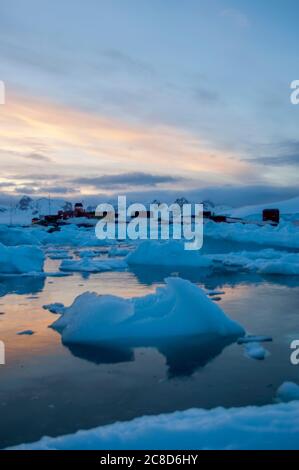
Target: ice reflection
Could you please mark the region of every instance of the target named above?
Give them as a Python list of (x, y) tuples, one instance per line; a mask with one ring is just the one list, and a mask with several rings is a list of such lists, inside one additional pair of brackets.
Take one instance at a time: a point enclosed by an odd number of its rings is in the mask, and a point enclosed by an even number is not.
[(35, 294), (42, 291), (44, 287), (45, 281), (45, 276), (22, 276), (0, 276), (0, 298), (8, 294), (26, 295)]
[(114, 364), (134, 361), (135, 357), (135, 349), (138, 347), (147, 347), (154, 348), (165, 357), (168, 378), (190, 376), (197, 370), (204, 367), (208, 363), (220, 354), (226, 346), (235, 342), (236, 338), (232, 337), (221, 338), (213, 335), (200, 335), (202, 336), (185, 337), (177, 338), (174, 340), (163, 340), (156, 341), (142, 340), (132, 343), (128, 342), (116, 345), (83, 345), (69, 344), (65, 345), (74, 356), (98, 364)]

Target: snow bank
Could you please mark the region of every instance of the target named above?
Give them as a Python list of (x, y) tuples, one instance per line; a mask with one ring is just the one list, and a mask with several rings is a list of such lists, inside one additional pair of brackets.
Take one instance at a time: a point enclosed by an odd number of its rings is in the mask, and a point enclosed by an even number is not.
[(221, 263), (224, 267), (242, 269), (263, 274), (292, 275), (299, 275), (299, 253), (292, 253), (277, 251), (270, 249), (267, 249), (256, 252), (245, 251), (241, 252), (221, 254), (217, 255), (206, 255), (215, 262)]
[(112, 342), (123, 340), (168, 338), (209, 334), (221, 337), (237, 337), (245, 335), (241, 326), (227, 317), (220, 308), (209, 299), (202, 290), (188, 281), (178, 278), (167, 278), (165, 287), (157, 289), (155, 294), (151, 294), (144, 297), (128, 299), (107, 295), (100, 296), (95, 293), (87, 292), (77, 297), (71, 306), (65, 309), (61, 317), (51, 325), (60, 332), (64, 343), (73, 343), (94, 344), (107, 341)]
[(194, 409), (155, 416), (147, 416), (135, 419), (129, 422), (119, 422), (85, 431), (79, 431), (75, 434), (53, 438), (45, 437), (38, 442), (31, 444), (24, 444), (14, 448), (20, 450), (39, 449), (49, 449), (121, 450), (142, 449), (169, 450), (184, 449), (189, 450), (212, 449), (257, 449), (266, 450), (299, 449), (299, 403), (294, 403), (270, 405), (262, 407), (244, 407), (229, 409), (218, 408), (211, 410)]
[(284, 382), (278, 389), (276, 395), (278, 400), (282, 402), (288, 402), (296, 400), (299, 400), (299, 387), (297, 384), (290, 382)]
[(181, 266), (202, 267), (209, 267), (213, 264), (207, 257), (202, 255), (199, 251), (191, 251), (185, 250), (183, 241), (173, 240), (162, 242), (147, 240), (138, 245), (135, 251), (134, 251), (127, 256), (126, 260), (129, 265), (144, 265), (167, 266), (173, 266), (177, 267)]
[(60, 270), (64, 271), (81, 272), (87, 272), (91, 273), (104, 272), (118, 270), (123, 270), (127, 268), (127, 264), (124, 260), (118, 259), (95, 259), (86, 257), (81, 260), (65, 260), (61, 263)]
[(294, 214), (299, 214), (299, 196), (291, 199), (267, 204), (253, 205), (244, 207), (230, 211), (230, 214), (234, 217), (242, 217), (240, 218), (258, 215), (261, 219), (263, 209), (276, 208), (280, 210), (281, 214), (285, 215)]
[(32, 246), (6, 246), (0, 243), (0, 274), (19, 274), (35, 272), (43, 272), (44, 254), (40, 248)]

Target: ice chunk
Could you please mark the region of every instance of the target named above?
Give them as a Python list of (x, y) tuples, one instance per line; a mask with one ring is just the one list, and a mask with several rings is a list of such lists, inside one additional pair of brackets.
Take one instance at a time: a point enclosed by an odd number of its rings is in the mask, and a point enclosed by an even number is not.
[(48, 254), (50, 259), (54, 260), (67, 259), (72, 259), (72, 257), (69, 253), (68, 251), (64, 250), (51, 250), (50, 254), (49, 252)]
[[(88, 250), (85, 250), (81, 251), (77, 251), (76, 253), (79, 257), (84, 258), (91, 258), (96, 257), (101, 255), (101, 251)], [(105, 253), (107, 251), (106, 249)]]
[(51, 326), (61, 332), (63, 343), (72, 343), (95, 344), (102, 342), (116, 342), (122, 340), (127, 340), (149, 338), (170, 338), (208, 334), (221, 337), (229, 336), (234, 337), (242, 336), (245, 332), (241, 326), (226, 316), (222, 310), (205, 295), (204, 291), (188, 281), (178, 278), (167, 278), (165, 287), (157, 288), (156, 293), (137, 298), (126, 299), (108, 295), (100, 296), (94, 293), (87, 292), (77, 297), (71, 306), (65, 309), (63, 315)]
[(34, 333), (34, 331), (32, 330), (23, 330), (25, 331), (18, 332), (17, 335), (33, 335)]
[(123, 270), (127, 268), (127, 264), (124, 260), (118, 259), (106, 259), (108, 258), (100, 259), (92, 259), (87, 257), (80, 260), (65, 260), (61, 263), (60, 270), (65, 271), (82, 272), (86, 272), (93, 273), (110, 271), (119, 270)]
[(61, 303), (57, 303), (59, 302), (55, 303), (54, 303), (43, 305), (43, 308), (50, 311), (51, 313), (58, 314), (63, 314), (65, 309), (64, 305)]
[(38, 239), (31, 230), (27, 230), (23, 228), (12, 228), (4, 225), (0, 226), (0, 243), (8, 246), (29, 245), (37, 245), (40, 243)]
[(271, 336), (261, 335), (255, 336), (257, 335), (246, 335), (246, 336), (239, 338), (237, 342), (239, 344), (254, 343), (259, 342), (257, 343), (264, 342), (270, 342), (272, 341), (272, 337)]
[(219, 267), (223, 266), (225, 268), (232, 269), (242, 269), (248, 271), (257, 272), (263, 274), (290, 275), (299, 275), (299, 253), (291, 253), (278, 251), (271, 249), (265, 249), (257, 252), (243, 251), (244, 252), (228, 253), (224, 254), (208, 255), (207, 256), (216, 263), (220, 263)]
[(172, 266), (177, 267), (182, 266), (201, 267), (206, 268), (212, 266), (212, 261), (198, 251), (191, 251), (185, 250), (184, 242), (180, 240), (172, 240), (164, 242), (160, 242), (151, 240), (147, 240), (138, 245), (135, 251), (129, 254), (126, 259), (129, 265), (145, 265), (168, 266)]
[(267, 354), (267, 353), (266, 349), (261, 346), (258, 342), (250, 342), (245, 345), (245, 353), (247, 357), (258, 360), (264, 360)]
[(219, 241), (224, 240), (229, 240), (241, 243), (252, 243), (266, 246), (294, 248), (299, 248), (299, 227), (289, 222), (281, 222), (278, 226), (274, 227), (270, 225), (266, 225), (261, 227), (255, 224), (229, 223), (216, 223), (209, 221), (204, 226), (204, 236), (215, 239)]
[(109, 252), (108, 255), (110, 257), (124, 257), (128, 255), (131, 251), (130, 249), (123, 247), (112, 247)]
[(212, 290), (214, 291), (207, 290), (209, 291), (205, 291), (207, 295), (211, 297), (216, 296), (220, 296), (225, 294), (225, 292), (223, 291)]
[(44, 254), (40, 248), (33, 246), (6, 246), (0, 243), (0, 274), (18, 274), (38, 272), (43, 272)]
[(299, 400), (299, 387), (297, 384), (290, 382), (284, 382), (278, 389), (276, 395), (278, 400), (282, 402), (288, 402), (296, 400)]

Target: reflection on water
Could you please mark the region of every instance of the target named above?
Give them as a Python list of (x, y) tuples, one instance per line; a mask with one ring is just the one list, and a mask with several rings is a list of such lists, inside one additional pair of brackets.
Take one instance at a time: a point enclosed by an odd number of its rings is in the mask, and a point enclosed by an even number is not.
[[(299, 337), (298, 306), (299, 296), (298, 278), (279, 276), (263, 277), (254, 273), (213, 273), (195, 269), (163, 269), (135, 268), (126, 272), (97, 273), (86, 277), (78, 273), (68, 277), (10, 277), (0, 277), (0, 312), (0, 339), (5, 341), (8, 363), (0, 369), (0, 447), (38, 439), (43, 435), (60, 435), (120, 420), (127, 420), (145, 414), (155, 414), (194, 407), (239, 406), (272, 403), (276, 388), (285, 380), (298, 381), (299, 369), (290, 364), (290, 340)], [(243, 348), (231, 340), (221, 341), (206, 337), (180, 338), (173, 342), (140, 342), (113, 347), (62, 346), (60, 335), (48, 327), (56, 318), (42, 307), (45, 303), (60, 302), (70, 306), (76, 296), (88, 290), (103, 294), (111, 294), (126, 297), (141, 296), (154, 291), (169, 275), (179, 275), (207, 289), (218, 289), (225, 292), (219, 304), (229, 316), (240, 323), (252, 334), (267, 334), (273, 336), (273, 343), (265, 345), (271, 355), (264, 361), (258, 362), (245, 357)], [(47, 261), (46, 271), (58, 271), (59, 261)], [(31, 336), (18, 336), (17, 332), (31, 328), (36, 333)]]
[(20, 295), (31, 294), (35, 294), (39, 292), (44, 288), (45, 280), (44, 276), (0, 276), (0, 298), (8, 294), (16, 294)]
[(204, 366), (222, 352), (225, 347), (235, 341), (237, 338), (219, 338), (219, 336), (208, 335), (191, 337), (183, 338), (183, 337), (170, 341), (157, 341), (141, 340), (132, 344), (123, 344), (122, 347), (110, 345), (88, 346), (73, 344), (67, 344), (66, 346), (74, 356), (98, 364), (111, 364), (127, 362), (131, 362), (135, 360), (134, 348), (139, 347), (149, 347), (154, 348), (165, 357), (167, 368), (167, 374), (169, 378), (188, 376), (192, 375), (196, 370)]

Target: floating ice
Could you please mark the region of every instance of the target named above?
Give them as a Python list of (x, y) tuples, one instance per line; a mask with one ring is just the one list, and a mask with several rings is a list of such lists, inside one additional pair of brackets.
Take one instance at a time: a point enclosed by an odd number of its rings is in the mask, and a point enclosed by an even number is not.
[(32, 330), (23, 330), (25, 331), (18, 332), (17, 335), (29, 335), (29, 336), (34, 334), (34, 331)]
[(278, 389), (276, 395), (278, 400), (282, 402), (288, 402), (296, 400), (299, 400), (299, 387), (297, 384), (290, 382), (284, 382)]
[(129, 340), (151, 338), (170, 338), (208, 334), (221, 337), (238, 337), (244, 335), (244, 330), (239, 324), (228, 318), (220, 308), (208, 298), (202, 290), (188, 281), (178, 278), (167, 278), (165, 287), (157, 288), (156, 293), (137, 298), (126, 299), (114, 296), (106, 295), (99, 296), (95, 293), (87, 292), (77, 297), (71, 306), (65, 309), (61, 317), (51, 325), (61, 333), (63, 342), (68, 343), (96, 344), (102, 342), (116, 342), (122, 340)]
[(49, 258), (53, 260), (68, 259), (72, 259), (72, 257), (69, 253), (68, 251), (64, 250), (51, 250), (50, 253), (48, 253)]
[(208, 290), (204, 292), (206, 293), (206, 294), (211, 297), (216, 296), (220, 296), (225, 294), (225, 292), (223, 291), (219, 291), (215, 290), (211, 291), (212, 290)]
[(108, 256), (111, 257), (124, 257), (128, 255), (131, 251), (129, 248), (121, 247), (112, 247), (109, 251)]
[(28, 231), (23, 228), (12, 228), (4, 225), (0, 225), (0, 243), (8, 246), (29, 245), (36, 245), (40, 244), (38, 239), (29, 229)]
[(54, 303), (43, 305), (43, 308), (50, 311), (51, 313), (58, 314), (63, 314), (65, 309), (64, 305), (61, 303), (57, 303), (59, 302), (55, 303)]
[(181, 266), (202, 267), (204, 268), (212, 266), (212, 261), (198, 251), (191, 251), (185, 250), (184, 243), (183, 241), (173, 240), (162, 242), (148, 240), (139, 244), (134, 252), (129, 254), (126, 259), (129, 265), (144, 265), (167, 266), (172, 266), (177, 267)]
[(250, 342), (245, 345), (245, 353), (247, 357), (258, 360), (264, 360), (267, 354), (267, 353), (266, 349), (257, 342)]
[(219, 241), (224, 240), (229, 240), (244, 243), (252, 243), (267, 246), (293, 248), (299, 248), (299, 227), (290, 222), (282, 222), (276, 227), (269, 225), (261, 226), (254, 224), (230, 223), (214, 223), (213, 221), (209, 221), (204, 226), (204, 237), (210, 237)]
[(236, 269), (238, 270), (242, 269), (247, 271), (256, 272), (261, 274), (292, 275), (299, 275), (299, 253), (291, 253), (273, 250), (274, 249), (265, 249), (255, 252), (246, 251), (221, 254), (207, 255), (210, 259), (214, 261), (215, 265), (218, 263), (218, 268)]
[(244, 450), (248, 449), (265, 450), (299, 449), (299, 403), (293, 403), (269, 405), (261, 407), (242, 407), (229, 409), (219, 408), (211, 410), (195, 409), (154, 416), (146, 416), (135, 419), (129, 422), (119, 422), (85, 431), (79, 431), (74, 434), (54, 438), (46, 437), (33, 444), (24, 444), (14, 448), (20, 450), (48, 450), (129, 450), (133, 449), (176, 450), (184, 449), (188, 450), (211, 449)]
[(259, 336), (253, 335), (246, 335), (246, 336), (239, 338), (237, 342), (238, 344), (255, 343), (266, 342), (270, 342), (272, 341), (272, 337), (271, 336), (263, 335), (257, 335)]
[(13, 274), (34, 273), (39, 273), (43, 271), (44, 258), (44, 254), (40, 248), (33, 246), (6, 246), (0, 243), (0, 274)]
[(61, 263), (60, 270), (64, 271), (83, 272), (95, 273), (100, 272), (104, 272), (118, 270), (123, 270), (127, 268), (127, 265), (125, 261), (120, 259), (106, 259), (108, 258), (100, 259), (92, 259), (87, 257), (80, 260), (65, 260)]

